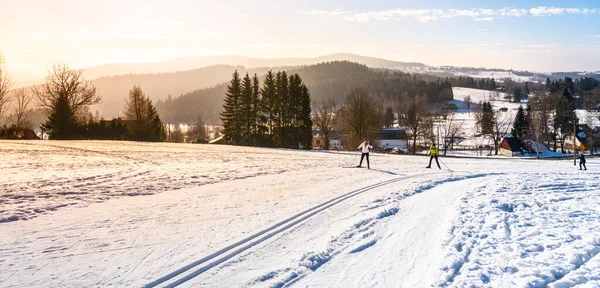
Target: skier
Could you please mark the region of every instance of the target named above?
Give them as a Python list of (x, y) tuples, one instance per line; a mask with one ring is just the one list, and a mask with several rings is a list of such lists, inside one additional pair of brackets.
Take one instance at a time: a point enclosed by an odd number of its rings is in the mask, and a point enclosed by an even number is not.
[(360, 160), (360, 164), (357, 166), (356, 167), (360, 168), (364, 159), (366, 155), (366, 157), (368, 169), (370, 169), (369, 156), (370, 149), (374, 149), (373, 148), (369, 143), (367, 138), (365, 138), (363, 142), (357, 147), (357, 150), (360, 149), (362, 150), (361, 158)]
[(433, 159), (435, 158), (438, 167), (441, 171), (440, 163), (439, 165), (438, 159), (439, 151), (437, 147), (435, 145), (433, 142), (430, 148), (430, 155), (429, 165), (425, 168), (431, 168), (431, 164)]
[(579, 170), (582, 170), (582, 165), (585, 171), (586, 169), (587, 171), (586, 164), (585, 166), (586, 161), (583, 153), (581, 152), (579, 152), (579, 166), (580, 166)]

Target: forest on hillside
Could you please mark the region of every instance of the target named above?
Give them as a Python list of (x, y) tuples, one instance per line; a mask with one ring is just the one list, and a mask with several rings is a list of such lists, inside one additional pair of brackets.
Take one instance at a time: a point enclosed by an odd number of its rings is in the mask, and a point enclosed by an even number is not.
[(149, 98), (154, 101), (165, 99), (170, 95), (177, 96), (202, 88), (212, 87), (225, 82), (231, 75), (232, 71), (237, 69), (241, 73), (256, 73), (263, 74), (268, 70), (265, 68), (260, 68), (248, 70), (241, 66), (217, 65), (192, 70), (169, 73), (141, 74), (132, 74), (98, 78), (92, 81), (102, 98), (102, 102), (92, 107), (92, 111), (98, 111), (105, 117), (116, 117), (122, 113), (122, 108), (130, 89), (135, 85), (142, 87)]
[[(363, 88), (369, 91), (383, 105), (395, 105), (404, 97), (424, 96), (431, 103), (436, 103), (443, 100), (453, 100), (452, 87), (447, 79), (441, 79), (434, 76), (417, 74), (414, 75), (398, 71), (370, 68), (365, 65), (343, 61), (335, 61), (308, 66), (298, 67), (290, 67), (285, 70), (298, 74), (310, 90), (312, 100), (317, 101), (331, 99), (341, 102), (345, 99), (349, 92), (356, 88)], [(210, 124), (220, 124), (219, 116), (222, 108), (222, 102), (226, 89), (224, 83), (214, 87), (198, 90), (175, 97), (171, 97), (156, 102), (157, 109), (165, 122), (185, 122), (192, 123), (198, 121), (199, 117), (203, 118), (204, 122)], [(261, 82), (264, 77), (260, 76)], [(282, 69), (272, 69), (277, 71)]]

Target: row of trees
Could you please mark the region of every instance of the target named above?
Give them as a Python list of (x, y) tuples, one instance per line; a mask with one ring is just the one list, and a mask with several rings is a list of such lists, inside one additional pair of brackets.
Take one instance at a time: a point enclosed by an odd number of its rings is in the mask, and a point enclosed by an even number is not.
[(248, 74), (242, 79), (236, 69), (226, 90), (221, 118), (224, 136), (227, 142), (232, 144), (294, 148), (311, 149), (312, 136), (311, 101), (308, 89), (298, 74), (289, 75), (284, 71), (274, 73), (268, 70), (261, 88), (257, 74), (251, 78)]
[[(321, 101), (313, 104), (313, 116), (316, 126), (323, 134), (325, 141), (324, 145), (327, 149), (329, 145), (330, 132), (336, 127), (341, 128), (344, 132), (343, 144), (352, 147), (357, 144), (364, 138), (368, 138), (372, 141), (379, 138), (379, 133), (382, 127), (391, 127), (393, 123), (398, 123), (402, 126), (408, 128), (410, 153), (417, 154), (417, 141), (421, 139), (430, 143), (443, 142), (444, 153), (459, 136), (463, 128), (464, 121), (460, 121), (455, 118), (455, 112), (441, 109), (444, 105), (431, 105), (424, 96), (406, 97), (395, 113), (392, 107), (383, 108), (368, 90), (358, 88), (353, 90), (346, 96), (346, 100), (340, 104), (333, 100)], [(446, 140), (441, 142), (438, 138)], [(437, 126), (439, 131), (434, 131)]]
[(453, 87), (461, 87), (478, 89), (489, 90), (496, 90), (497, 84), (494, 78), (475, 78), (467, 76), (461, 76), (457, 77), (453, 77), (449, 78), (449, 81)]
[(31, 110), (31, 106), (36, 106), (46, 114), (47, 120), (40, 126), (50, 139), (116, 139), (123, 140), (128, 139), (142, 141), (164, 141), (165, 132), (159, 116), (151, 101), (144, 95), (139, 87), (134, 87), (131, 91), (125, 110), (126, 119), (122, 120), (118, 118), (108, 121), (101, 119), (95, 119), (90, 112), (90, 106), (99, 103), (101, 99), (94, 85), (83, 79), (81, 71), (71, 69), (65, 65), (57, 65), (53, 67), (43, 84), (35, 86), (30, 89), (22, 88), (14, 90), (2, 61), (0, 61), (0, 120), (8, 109), (12, 108), (13, 125), (0, 128), (0, 137), (14, 139), (32, 138), (36, 136), (28, 120), (28, 114)]
[(14, 90), (14, 86), (8, 74), (2, 55), (0, 53), (0, 126), (0, 138), (11, 139), (32, 139), (36, 137), (31, 128), (31, 124), (29, 121), (29, 117), (31, 113), (30, 109), (30, 105), (32, 101), (32, 97), (27, 90), (22, 88)]

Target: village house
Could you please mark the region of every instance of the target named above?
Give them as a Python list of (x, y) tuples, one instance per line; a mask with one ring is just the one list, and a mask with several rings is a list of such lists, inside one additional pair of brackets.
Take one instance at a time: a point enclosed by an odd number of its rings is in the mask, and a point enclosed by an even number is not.
[(573, 144), (574, 140), (577, 151), (584, 151), (589, 150), (588, 146), (589, 147), (593, 146), (592, 139), (593, 141), (594, 131), (586, 124), (577, 124), (576, 127), (576, 136), (574, 136), (573, 130), (569, 131), (565, 139), (564, 147), (565, 151), (572, 152), (574, 148)]
[(513, 137), (505, 137), (500, 144), (499, 149), (499, 154), (503, 156), (513, 157), (515, 156), (522, 155), (523, 153), (524, 147), (523, 147), (520, 139)]

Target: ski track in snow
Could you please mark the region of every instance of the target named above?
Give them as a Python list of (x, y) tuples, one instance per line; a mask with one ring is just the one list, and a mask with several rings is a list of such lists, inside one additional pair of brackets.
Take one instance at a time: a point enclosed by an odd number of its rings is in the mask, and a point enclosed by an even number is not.
[[(257, 245), (280, 233), (284, 232), (295, 225), (341, 202), (379, 187), (415, 177), (426, 175), (426, 173), (397, 178), (371, 185), (352, 191), (308, 209), (276, 224), (247, 238), (241, 240), (214, 253), (198, 260), (160, 278), (144, 286), (147, 287), (154, 287), (167, 281), (170, 281), (166, 287), (176, 287), (216, 266)], [(309, 261), (317, 263), (311, 264), (307, 264), (311, 270), (315, 270), (322, 262), (317, 259), (327, 256), (321, 255), (316, 256), (317, 260)], [(220, 258), (201, 267), (191, 272), (176, 280), (170, 280), (180, 276), (188, 271), (218, 257)], [(393, 209), (382, 212), (378, 217), (380, 219), (394, 214), (398, 211)], [(247, 243), (245, 246), (241, 246)]]

